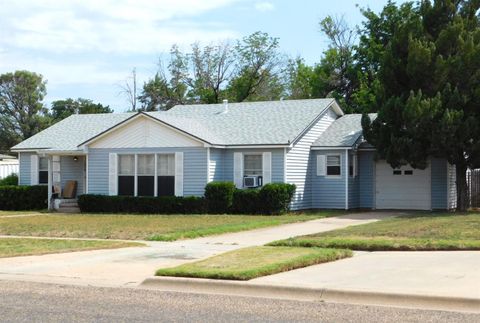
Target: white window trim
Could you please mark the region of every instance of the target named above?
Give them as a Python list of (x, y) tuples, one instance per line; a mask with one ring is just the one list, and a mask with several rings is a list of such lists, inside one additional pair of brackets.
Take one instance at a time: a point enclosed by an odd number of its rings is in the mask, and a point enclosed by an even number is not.
[[(340, 153), (327, 153), (329, 154), (325, 154), (325, 176), (323, 177), (330, 179), (341, 179), (342, 177), (343, 172), (342, 167), (342, 154)], [(328, 175), (328, 156), (335, 156), (340, 158), (340, 174), (338, 175)]]
[[(138, 197), (138, 155), (154, 155), (154, 175), (149, 175), (154, 177), (154, 196), (152, 197), (157, 197), (158, 193), (158, 166), (157, 162), (158, 158), (158, 155), (175, 155), (176, 152), (164, 152), (158, 153), (141, 152), (137, 153), (121, 153), (117, 154), (117, 175), (116, 173), (117, 181), (117, 196), (118, 194), (118, 176), (123, 176), (119, 174), (119, 156), (134, 156), (134, 175), (123, 175), (124, 176), (134, 176), (134, 197)], [(175, 173), (173, 176), (176, 177)]]

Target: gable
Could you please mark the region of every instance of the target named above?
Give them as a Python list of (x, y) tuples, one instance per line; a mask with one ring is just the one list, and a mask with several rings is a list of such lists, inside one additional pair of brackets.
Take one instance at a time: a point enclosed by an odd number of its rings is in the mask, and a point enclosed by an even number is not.
[(90, 148), (136, 148), (159, 147), (204, 147), (200, 141), (196, 140), (169, 127), (151, 119), (145, 116), (140, 115), (137, 118), (113, 130), (89, 144)]

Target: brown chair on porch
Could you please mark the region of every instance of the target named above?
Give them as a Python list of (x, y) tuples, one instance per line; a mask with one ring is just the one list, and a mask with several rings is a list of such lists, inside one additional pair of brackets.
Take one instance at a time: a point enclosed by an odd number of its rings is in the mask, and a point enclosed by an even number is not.
[(69, 180), (70, 181), (66, 181), (63, 191), (62, 197), (66, 199), (72, 199), (76, 197), (77, 189), (77, 181)]

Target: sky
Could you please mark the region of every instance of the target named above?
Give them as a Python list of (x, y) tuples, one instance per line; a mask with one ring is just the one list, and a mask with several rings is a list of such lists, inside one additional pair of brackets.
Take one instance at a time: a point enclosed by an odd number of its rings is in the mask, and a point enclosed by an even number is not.
[(333, 1), (317, 0), (63, 0), (0, 0), (0, 74), (17, 70), (27, 70), (42, 74), (47, 81), (47, 95), (44, 102), (48, 107), (53, 100), (69, 98), (86, 98), (109, 106), (117, 112), (128, 110), (128, 104), (122, 95), (120, 86), (129, 76), (134, 67), (137, 71), (137, 80), (140, 85), (155, 74), (160, 57), (167, 58), (170, 47), (176, 43), (185, 51), (194, 41), (204, 45), (214, 42), (240, 39), (256, 31), (262, 31), (279, 38), (280, 50), (290, 57), (302, 56), (309, 65), (318, 62), (329, 43), (319, 30), (319, 21), (327, 15), (342, 16), (351, 26), (360, 25), (362, 18), (359, 7), (380, 11), (387, 1), (379, 0), (337, 0)]

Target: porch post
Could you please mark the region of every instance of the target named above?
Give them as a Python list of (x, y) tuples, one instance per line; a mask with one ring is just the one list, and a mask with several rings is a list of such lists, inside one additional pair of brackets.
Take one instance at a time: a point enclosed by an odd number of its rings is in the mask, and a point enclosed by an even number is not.
[(51, 210), (52, 208), (52, 165), (51, 156), (48, 156), (47, 154), (48, 168), (48, 179), (47, 186), (48, 184), (47, 196), (47, 200), (48, 210)]

